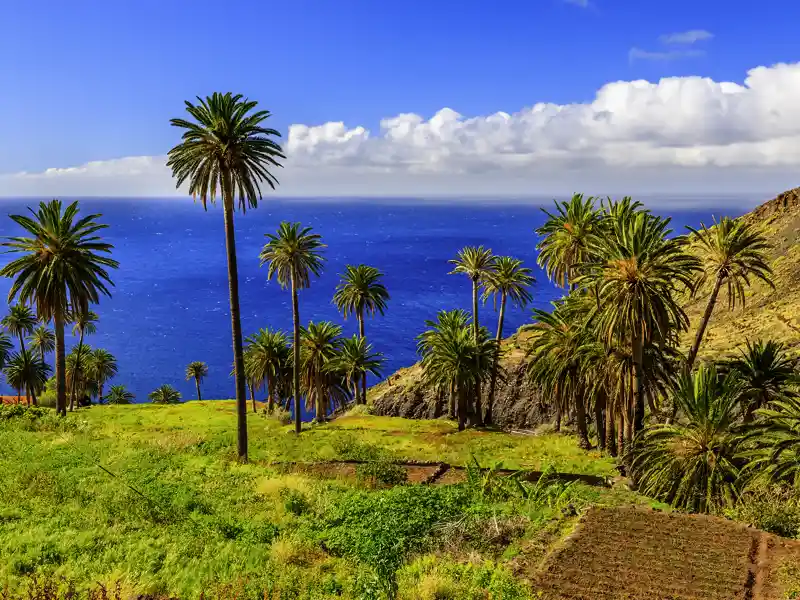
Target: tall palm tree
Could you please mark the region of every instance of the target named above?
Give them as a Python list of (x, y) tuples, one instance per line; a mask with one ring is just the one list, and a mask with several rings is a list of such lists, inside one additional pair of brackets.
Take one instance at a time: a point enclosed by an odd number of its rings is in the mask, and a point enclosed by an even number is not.
[(95, 393), (96, 389), (95, 381), (91, 376), (91, 360), (93, 349), (85, 343), (81, 347), (76, 346), (66, 355), (65, 362), (66, 377), (67, 383), (75, 398), (82, 399)]
[(454, 330), (444, 330), (445, 335), (435, 332), (427, 332), (420, 335), (419, 342), (423, 355), (422, 362), (424, 382), (441, 390), (454, 390), (458, 400), (458, 430), (464, 430), (467, 424), (468, 406), (468, 395), (491, 371), (496, 350), (496, 341), (492, 339), (485, 327), (480, 328), (477, 343), (469, 326)]
[(365, 396), (361, 396), (359, 383), (369, 373), (381, 378), (381, 366), (385, 362), (382, 354), (373, 352), (372, 345), (367, 343), (364, 337), (355, 336), (342, 340), (341, 347), (338, 355), (332, 362), (331, 368), (344, 374), (347, 384), (352, 387), (355, 404), (366, 404)]
[(44, 361), (47, 354), (55, 350), (55, 334), (45, 325), (39, 325), (32, 333), (29, 340), (29, 344), (38, 351), (42, 361)]
[(725, 217), (708, 229), (703, 223), (699, 230), (688, 227), (692, 234), (693, 240), (699, 248), (704, 267), (695, 287), (699, 290), (707, 282), (713, 280), (713, 287), (693, 344), (687, 359), (687, 371), (692, 368), (722, 285), (726, 284), (727, 288), (729, 309), (735, 308), (737, 304), (745, 305), (745, 288), (750, 286), (751, 279), (759, 279), (774, 288), (771, 269), (767, 253), (771, 247), (763, 233), (752, 224), (742, 219), (733, 219)]
[(29, 350), (25, 349), (17, 353), (12, 354), (5, 364), (4, 371), (7, 382), (16, 389), (26, 391), (26, 395), (29, 399), (28, 403), (30, 406), (30, 398), (34, 399), (32, 404), (37, 405), (36, 391), (44, 388), (49, 376), (50, 368), (35, 354)]
[(20, 344), (20, 350), (24, 352), (25, 348), (24, 337), (30, 335), (34, 330), (37, 322), (35, 314), (28, 306), (19, 303), (9, 308), (9, 314), (4, 317), (0, 321), (0, 326), (4, 327), (10, 334), (17, 337)]
[(295, 430), (298, 435), (301, 431), (300, 388), (300, 326), (298, 300), (298, 290), (309, 287), (312, 275), (319, 276), (322, 271), (324, 259), (321, 254), (321, 250), (326, 247), (321, 241), (321, 236), (311, 232), (311, 227), (301, 227), (300, 223), (282, 222), (275, 234), (266, 234), (268, 241), (260, 252), (261, 265), (268, 264), (268, 279), (275, 278), (283, 289), (290, 288), (292, 297), (293, 327), (293, 378), (295, 421)]
[(635, 413), (634, 431), (639, 431), (643, 425), (645, 408), (644, 369), (644, 355), (647, 344), (673, 342), (678, 332), (687, 330), (688, 320), (680, 302), (680, 294), (693, 286), (693, 276), (699, 267), (697, 259), (688, 253), (682, 240), (667, 237), (671, 232), (668, 228), (670, 220), (653, 216), (645, 212), (639, 212), (612, 223), (610, 231), (597, 246), (595, 260), (585, 266), (585, 273), (576, 279), (577, 284), (585, 284), (596, 291), (597, 303), (595, 311), (596, 323), (600, 336), (608, 345), (625, 344), (630, 350), (634, 368), (633, 393)]
[(64, 328), (69, 312), (82, 313), (89, 310), (89, 305), (98, 303), (101, 295), (110, 296), (109, 287), (113, 286), (108, 270), (117, 268), (119, 263), (108, 256), (114, 246), (104, 242), (97, 233), (108, 226), (96, 222), (99, 213), (78, 218), (79, 209), (77, 201), (63, 209), (60, 200), (53, 200), (47, 203), (41, 202), (33, 216), (11, 215), (12, 219), (32, 237), (9, 237), (3, 244), (10, 252), (23, 254), (0, 269), (0, 276), (14, 278), (9, 294), (9, 303), (18, 297), (21, 303), (33, 303), (42, 322), (55, 321), (56, 357), (55, 363), (57, 399), (56, 406), (59, 414), (66, 415), (66, 386)]
[[(496, 308), (498, 297), (500, 300), (500, 304), (496, 337), (497, 344), (499, 349), (503, 334), (503, 329), (507, 300), (510, 299), (513, 305), (523, 309), (532, 300), (532, 296), (527, 288), (536, 282), (530, 268), (524, 267), (521, 260), (506, 256), (498, 256), (495, 260), (495, 269), (487, 274), (484, 284), (484, 301), (492, 295)], [(486, 408), (485, 423), (491, 425), (497, 375), (496, 365), (492, 372)], [(499, 360), (498, 355), (495, 359), (495, 366)]]
[(312, 396), (315, 401), (317, 422), (324, 422), (327, 418), (328, 409), (324, 387), (324, 377), (330, 363), (336, 359), (339, 353), (341, 345), (341, 327), (328, 321), (318, 323), (310, 322), (307, 327), (301, 329), (300, 340), (301, 362), (309, 401)]
[(166, 384), (159, 387), (148, 395), (148, 398), (155, 404), (178, 404), (181, 400), (181, 394), (173, 386)]
[(102, 403), (104, 385), (118, 373), (118, 367), (116, 359), (111, 353), (104, 349), (98, 348), (89, 355), (87, 369), (90, 378), (97, 388), (98, 400)]
[[(342, 313), (345, 319), (351, 314), (355, 314), (358, 322), (359, 334), (361, 338), (365, 338), (364, 323), (365, 316), (373, 316), (377, 313), (384, 315), (390, 296), (382, 281), (383, 273), (374, 267), (361, 264), (356, 266), (348, 265), (340, 280), (333, 297), (333, 302)], [(367, 385), (366, 380), (366, 373), (361, 383), (362, 389), (361, 403), (366, 404)]]
[(265, 328), (250, 336), (245, 341), (249, 376), (259, 387), (266, 385), (268, 400), (268, 411), (270, 415), (274, 410), (274, 403), (280, 388), (285, 384), (282, 380), (287, 370), (291, 352), (288, 336), (282, 331), (272, 330)]
[(673, 394), (673, 402), (678, 403), (686, 422), (671, 425), (659, 424), (646, 429), (637, 437), (632, 450), (631, 468), (642, 493), (692, 512), (708, 512), (733, 503), (739, 494), (736, 486), (739, 476), (738, 458), (740, 439), (733, 427), (737, 418), (744, 389), (737, 376), (721, 377), (714, 366), (701, 366), (695, 373), (682, 375)]
[(196, 386), (197, 397), (198, 401), (202, 401), (201, 392), (201, 384), (203, 380), (208, 374), (208, 365), (201, 361), (193, 361), (187, 366), (185, 375), (187, 381), (194, 379)]
[(542, 239), (537, 246), (539, 264), (545, 271), (550, 279), (561, 287), (574, 287), (573, 279), (577, 276), (576, 268), (590, 259), (592, 247), (598, 242), (601, 224), (601, 216), (595, 205), (594, 197), (584, 198), (584, 194), (576, 194), (568, 201), (555, 202), (556, 212), (552, 213), (542, 209), (547, 217), (546, 222), (535, 231)]
[[(442, 340), (456, 336), (460, 331), (468, 327), (470, 323), (469, 313), (460, 309), (448, 311), (439, 311), (436, 321), (426, 320), (425, 325), (430, 328), (418, 336), (418, 353), (423, 357), (432, 351), (434, 346), (442, 343)], [(451, 382), (442, 389), (449, 394), (449, 405), (448, 414), (451, 419), (455, 419), (458, 415), (455, 386)], [(435, 413), (438, 417), (440, 413), (437, 407)], [(468, 415), (464, 415), (465, 420)]]
[(739, 354), (722, 363), (722, 369), (726, 372), (736, 373), (742, 381), (745, 388), (743, 411), (745, 422), (752, 421), (755, 411), (777, 400), (797, 394), (790, 386), (800, 381), (800, 361), (789, 354), (788, 347), (783, 343), (772, 340), (765, 341), (759, 340), (754, 343), (747, 339), (745, 349), (740, 349)]
[[(83, 356), (82, 350), (83, 348), (85, 335), (92, 335), (96, 333), (97, 329), (96, 324), (99, 319), (98, 315), (90, 310), (78, 313), (71, 314), (70, 319), (73, 324), (72, 334), (79, 336), (78, 350), (76, 356), (77, 363), (75, 367), (77, 371), (81, 371), (80, 361)], [(70, 395), (70, 401), (69, 410), (73, 412), (75, 403), (75, 387), (76, 379), (73, 379)]]
[(205, 209), (209, 200), (214, 203), (219, 189), (222, 199), (225, 231), (236, 390), (238, 426), (237, 431), (239, 460), (247, 461), (247, 414), (242, 335), (240, 317), (238, 275), (234, 223), (234, 212), (237, 206), (244, 212), (249, 208), (255, 208), (262, 197), (261, 184), (265, 182), (273, 190), (278, 182), (270, 169), (281, 166), (279, 160), (284, 158), (281, 147), (274, 139), (281, 135), (277, 130), (263, 127), (264, 122), (270, 117), (269, 111), (256, 111), (257, 102), (245, 99), (240, 95), (216, 93), (204, 99), (198, 98), (198, 103), (185, 102), (186, 110), (193, 120), (171, 119), (171, 125), (183, 129), (182, 142), (169, 151), (167, 166), (170, 167), (179, 187), (188, 181), (189, 191), (195, 199), (199, 196)]
[(124, 385), (112, 385), (105, 399), (108, 404), (131, 404), (135, 399), (134, 394), (128, 391)]
[[(458, 253), (457, 258), (448, 261), (455, 266), (451, 274), (463, 273), (469, 277), (472, 283), (472, 316), (473, 334), (475, 343), (479, 344), (479, 325), (478, 302), (480, 287), (495, 268), (495, 258), (490, 249), (480, 246), (476, 247), (464, 247)], [(483, 425), (483, 415), (481, 403), (481, 379), (475, 382), (474, 394), (475, 400), (475, 415), (478, 427)]]

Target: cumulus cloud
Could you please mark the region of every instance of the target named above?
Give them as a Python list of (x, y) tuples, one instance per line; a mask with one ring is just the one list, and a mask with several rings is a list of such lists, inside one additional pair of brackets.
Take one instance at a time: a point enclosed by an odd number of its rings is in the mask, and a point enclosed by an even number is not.
[(690, 45), (700, 41), (710, 40), (714, 37), (713, 34), (705, 30), (696, 30), (667, 34), (660, 36), (659, 41), (664, 44)]
[[(652, 82), (642, 80), (610, 82), (598, 90), (591, 102), (568, 104), (537, 102), (514, 113), (499, 112), (480, 116), (466, 116), (445, 107), (429, 118), (408, 112), (384, 119), (376, 130), (337, 122), (290, 126), (286, 141), (287, 167), (280, 172), (280, 195), (530, 195), (581, 190), (603, 193), (621, 192), (776, 191), (795, 184), (800, 170), (800, 63), (753, 68), (742, 82), (720, 82), (701, 77), (671, 77)], [(162, 157), (132, 157), (88, 163), (79, 167), (0, 176), (1, 195), (165, 195), (177, 193)]]

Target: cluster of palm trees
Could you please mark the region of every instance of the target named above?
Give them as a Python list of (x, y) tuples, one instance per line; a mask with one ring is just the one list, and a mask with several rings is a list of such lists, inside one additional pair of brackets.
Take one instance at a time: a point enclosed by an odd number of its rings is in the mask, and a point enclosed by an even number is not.
[[(47, 355), (56, 349), (56, 340), (54, 332), (39, 320), (31, 308), (19, 303), (9, 307), (8, 314), (0, 320), (0, 365), (8, 384), (18, 391), (18, 396), (24, 394), (27, 404), (38, 405), (39, 396), (47, 389), (52, 368), (46, 362)], [(69, 391), (69, 411), (74, 410), (75, 405), (85, 398), (95, 396), (102, 403), (104, 385), (118, 373), (116, 358), (109, 352), (100, 348), (93, 350), (84, 343), (84, 336), (96, 332), (97, 315), (91, 311), (78, 315), (68, 314), (67, 321), (73, 324), (73, 333), (79, 336), (79, 342), (65, 358), (65, 369), (66, 387)], [(13, 351), (12, 337), (19, 341), (19, 351)]]
[[(532, 298), (527, 288), (535, 282), (531, 271), (518, 259), (506, 256), (495, 256), (489, 248), (469, 246), (460, 250), (456, 258), (450, 261), (455, 266), (451, 274), (463, 274), (470, 278), (472, 295), (472, 315), (463, 310), (441, 311), (435, 321), (426, 321), (427, 330), (418, 337), (418, 351), (422, 357), (424, 381), (439, 391), (439, 398), (449, 397), (448, 416), (458, 419), (459, 430), (463, 430), (467, 425), (482, 426), (491, 424), (497, 378), (504, 378), (505, 374), (500, 363), (504, 322), (508, 301), (523, 309)], [(495, 337), (491, 337), (488, 329), (479, 323), (479, 296), (485, 301), (492, 297), (500, 307)], [(487, 400), (484, 408), (482, 384), (488, 382)], [(435, 411), (438, 416), (443, 413), (442, 406), (437, 406)]]

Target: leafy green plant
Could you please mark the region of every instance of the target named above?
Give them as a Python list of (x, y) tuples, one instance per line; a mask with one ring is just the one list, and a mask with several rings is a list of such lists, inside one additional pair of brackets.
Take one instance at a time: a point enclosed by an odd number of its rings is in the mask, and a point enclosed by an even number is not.
[(407, 473), (404, 467), (395, 463), (387, 457), (380, 457), (380, 458), (358, 465), (356, 469), (356, 474), (359, 481), (374, 487), (382, 485), (389, 486), (400, 485), (407, 482)]

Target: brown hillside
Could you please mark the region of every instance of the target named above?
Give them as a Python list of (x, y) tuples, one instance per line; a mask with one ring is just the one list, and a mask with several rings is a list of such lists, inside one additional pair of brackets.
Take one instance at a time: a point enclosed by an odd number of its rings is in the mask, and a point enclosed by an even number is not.
[[(731, 352), (747, 339), (770, 338), (787, 342), (800, 351), (800, 187), (784, 193), (743, 216), (764, 227), (774, 247), (772, 253), (776, 290), (758, 282), (749, 290), (746, 305), (731, 311), (727, 308), (728, 299), (725, 290), (721, 292), (700, 353), (700, 357), (711, 358)], [(503, 361), (509, 374), (507, 383), (498, 385), (495, 408), (495, 424), (507, 428), (531, 428), (550, 419), (548, 404), (525, 379), (523, 359), (530, 334), (518, 333), (503, 341), (509, 351)], [(370, 400), (378, 414), (416, 418), (438, 418), (445, 409), (446, 400), (421, 384), (421, 367), (417, 364), (398, 371), (371, 391)], [(686, 309), (693, 327), (684, 340), (688, 347), (707, 301), (706, 292), (687, 302)]]

